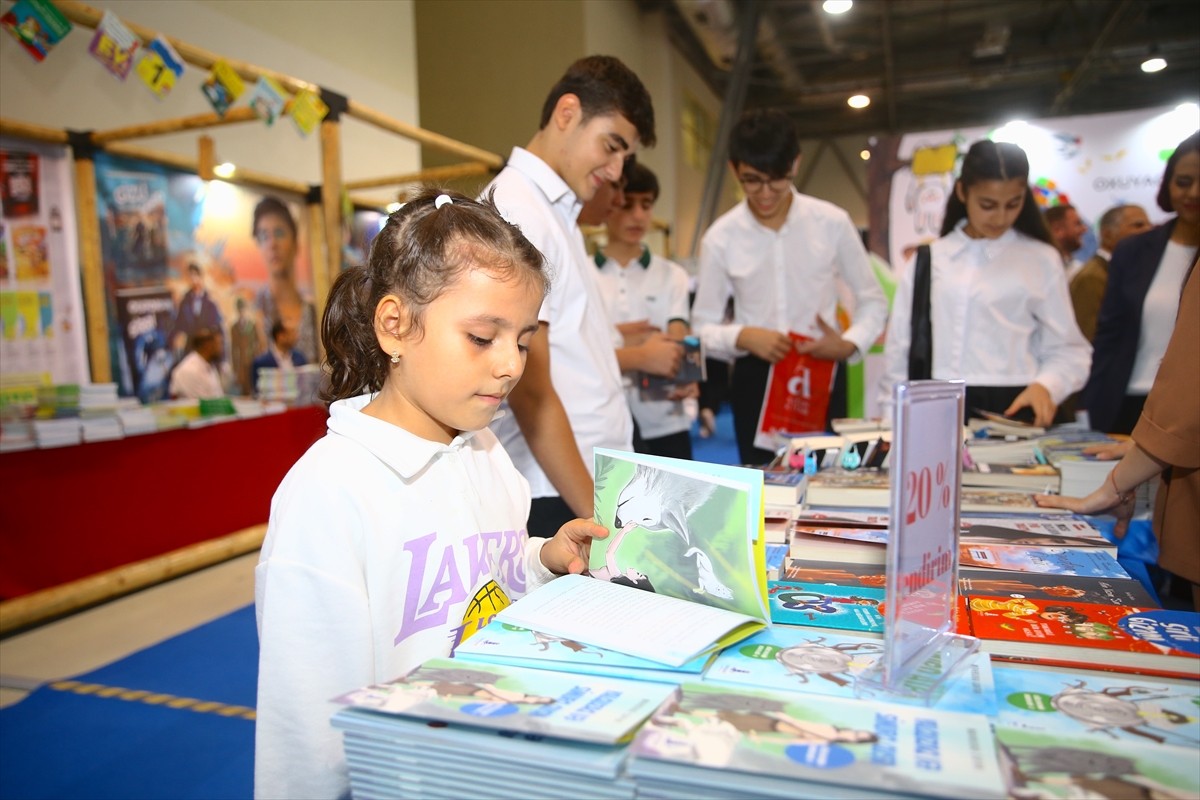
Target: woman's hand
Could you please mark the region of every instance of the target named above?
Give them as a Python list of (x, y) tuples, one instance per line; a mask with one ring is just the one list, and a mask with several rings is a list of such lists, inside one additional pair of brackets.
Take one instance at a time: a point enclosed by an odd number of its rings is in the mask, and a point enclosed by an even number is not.
[(587, 568), (589, 552), (592, 540), (605, 538), (610, 534), (607, 529), (591, 520), (583, 519), (575, 519), (564, 524), (554, 536), (546, 542), (541, 551), (541, 559), (544, 566), (555, 574), (580, 574)]
[(1044, 427), (1050, 425), (1053, 421), (1057, 408), (1050, 395), (1049, 391), (1039, 383), (1034, 382), (1025, 388), (1004, 412), (1004, 416), (1010, 416), (1023, 408), (1029, 407), (1034, 413), (1034, 425)]
[(1124, 536), (1135, 507), (1135, 493), (1131, 490), (1119, 494), (1110, 473), (1102, 485), (1085, 498), (1079, 498), (1039, 494), (1034, 496), (1035, 501), (1040, 507), (1061, 508), (1079, 514), (1094, 514), (1107, 513), (1117, 517), (1113, 535), (1119, 538)]

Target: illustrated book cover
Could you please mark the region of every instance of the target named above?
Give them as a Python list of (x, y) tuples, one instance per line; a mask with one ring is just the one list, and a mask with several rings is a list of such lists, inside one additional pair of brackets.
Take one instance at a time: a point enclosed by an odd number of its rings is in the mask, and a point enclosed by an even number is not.
[(651, 456), (595, 448), (595, 520), (610, 531), (608, 538), (593, 540), (589, 561), (590, 575), (604, 580), (625, 583), (653, 592), (740, 613), (763, 620), (767, 619), (762, 474), (760, 470)]
[(847, 785), (864, 790), (886, 790), (897, 793), (956, 798), (1004, 798), (1005, 792), (987, 716), (812, 695), (754, 690), (740, 687), (691, 683), (683, 685), (645, 724), (632, 744), (633, 759), (657, 759), (728, 771), (754, 773), (806, 782), (794, 796), (829, 796), (807, 782)]
[(768, 584), (771, 619), (775, 623), (878, 633), (883, 633), (884, 621), (882, 611), (885, 592), (882, 587), (847, 587), (830, 584), (816, 584), (791, 581), (773, 581)]
[(960, 567), (958, 574), (961, 594), (969, 596), (978, 595), (1005, 595), (1009, 597), (1051, 601), (1060, 599), (1149, 609), (1159, 607), (1159, 603), (1139, 581), (1133, 578), (1112, 578), (1011, 571), (982, 568)]
[(359, 689), (337, 698), (340, 703), (398, 715), (608, 744), (626, 741), (649, 714), (673, 691), (673, 687), (657, 683), (587, 677), (494, 664), (467, 663), (441, 658), (428, 661), (398, 680)]
[(1128, 578), (1128, 574), (1113, 555), (1099, 548), (1050, 547), (962, 542), (959, 548), (959, 561), (961, 567), (981, 567), (1023, 572), (1036, 572), (1060, 575), (1074, 575), (1095, 577)]
[(995, 657), (1086, 668), (1185, 677), (1200, 679), (1200, 613), (1157, 609), (1145, 609), (1056, 599), (1049, 601), (997, 596), (976, 595), (964, 599), (972, 634), (981, 640), (981, 648)]
[(882, 588), (886, 586), (886, 577), (882, 568), (874, 564), (854, 563), (798, 557), (789, 557), (785, 563), (782, 574), (784, 580), (806, 583), (834, 584), (845, 587), (853, 587), (864, 586)]
[[(881, 638), (868, 635), (817, 631), (799, 627), (776, 626), (722, 651), (704, 674), (703, 681), (775, 690), (851, 698), (858, 697), (856, 686), (858, 676), (877, 662), (882, 655), (884, 644)], [(934, 707), (941, 710), (994, 715), (997, 710), (990, 660), (986, 654), (977, 653), (949, 685)], [(888, 702), (921, 705), (922, 699), (889, 697)]]
[(1011, 797), (1045, 800), (1077, 800), (1081, 798), (1156, 798), (1179, 800), (1200, 797), (1200, 771), (1196, 767), (1196, 749), (1175, 747), (1082, 735), (1074, 736), (996, 725), (995, 738), (1001, 766)]
[(1195, 682), (1093, 672), (1075, 673), (1048, 670), (1034, 667), (997, 664), (992, 672), (998, 703), (996, 725), (1070, 736), (1080, 735), (1104, 741), (1123, 741), (1141, 744), (1157, 744), (1189, 748), (1193, 754), (1200, 748), (1200, 684)]

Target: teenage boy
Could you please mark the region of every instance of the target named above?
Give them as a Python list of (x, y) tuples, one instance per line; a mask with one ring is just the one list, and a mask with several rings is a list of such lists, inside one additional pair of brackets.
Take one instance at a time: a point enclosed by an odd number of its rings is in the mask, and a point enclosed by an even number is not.
[[(693, 324), (710, 353), (734, 358), (730, 396), (740, 460), (747, 464), (765, 464), (774, 454), (753, 444), (770, 366), (784, 357), (792, 347), (789, 330), (811, 339), (795, 349), (817, 358), (835, 361), (861, 357), (881, 333), (886, 323), (887, 304), (857, 232), (846, 211), (832, 204), (800, 193), (792, 185), (800, 164), (800, 145), (793, 124), (783, 111), (757, 109), (744, 115), (731, 134), (730, 165), (746, 199), (716, 220), (702, 237), (697, 292), (692, 311)], [(836, 312), (839, 279), (854, 296), (853, 325), (839, 331)], [(830, 417), (845, 416), (844, 390), (835, 390), (830, 406)], [(728, 299), (734, 299), (732, 322), (722, 322)]]
[(655, 144), (654, 117), (650, 96), (636, 75), (616, 58), (593, 55), (573, 63), (546, 97), (538, 130), (525, 148), (514, 147), (506, 166), (483, 193), (493, 192), (497, 206), (545, 256), (552, 287), (539, 313), (540, 333), (531, 340), (524, 375), (506, 401), (512, 413), (495, 421), (494, 429), (516, 466), (530, 482), (533, 499), (528, 528), (533, 536), (553, 536), (563, 522), (575, 517), (593, 517), (592, 450), (597, 446), (628, 450), (632, 448), (632, 422), (614, 349), (613, 331), (576, 221), (581, 207), (603, 184), (619, 181), (625, 159), (641, 145)]
[(636, 161), (627, 170), (622, 205), (609, 213), (606, 220), (607, 244), (594, 258), (608, 310), (628, 344), (635, 344), (644, 329), (672, 344), (663, 354), (668, 360), (661, 364), (654, 363), (653, 338), (647, 339), (642, 345), (618, 350), (618, 361), (623, 371), (634, 373), (626, 394), (635, 422), (634, 450), (644, 453), (687, 459), (692, 457), (690, 434), (691, 419), (682, 400), (699, 395), (696, 383), (671, 389), (667, 397), (660, 399), (642, 399), (636, 373), (673, 375), (677, 371), (683, 348), (676, 343), (690, 332), (688, 275), (681, 266), (651, 253), (643, 240), (651, 226), (653, 208), (659, 196), (659, 184), (653, 172)]

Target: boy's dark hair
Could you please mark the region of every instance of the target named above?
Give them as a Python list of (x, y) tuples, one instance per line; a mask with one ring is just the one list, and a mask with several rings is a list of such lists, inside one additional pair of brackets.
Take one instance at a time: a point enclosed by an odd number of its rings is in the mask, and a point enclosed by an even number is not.
[[(1028, 182), (1030, 169), (1026, 152), (1015, 144), (984, 139), (972, 144), (963, 160), (960, 176), (956, 184), (963, 187), (964, 194), (969, 193), (971, 187), (983, 181), (995, 180), (1004, 181), (1019, 179), (1025, 183), (1025, 197), (1021, 210), (1013, 225), (1016, 230), (1028, 236), (1053, 246), (1052, 239)], [(952, 191), (948, 200), (941, 231), (943, 236), (954, 230), (959, 221), (967, 216), (965, 204), (959, 199), (957, 191)]]
[(1045, 222), (1048, 226), (1056, 224), (1064, 220), (1067, 216), (1067, 212), (1074, 209), (1074, 206), (1069, 204), (1059, 204), (1046, 209), (1043, 213), (1043, 217)]
[(278, 216), (282, 219), (290, 230), (293, 237), (297, 237), (297, 226), (290, 210), (280, 199), (274, 196), (266, 196), (254, 207), (251, 237), (256, 236), (261, 218), (268, 215)]
[(1159, 207), (1165, 212), (1174, 212), (1175, 210), (1171, 202), (1169, 188), (1177, 165), (1180, 158), (1187, 153), (1200, 151), (1200, 130), (1182, 141), (1168, 159), (1165, 167), (1163, 176), (1156, 199)]
[[(542, 254), (523, 235), (518, 228), (503, 219), (490, 197), (478, 201), (437, 187), (427, 187), (390, 217), (372, 242), (366, 265), (345, 269), (332, 285), (320, 329), (326, 351), (325, 368), (327, 378), (319, 393), (326, 403), (382, 389), (389, 371), (389, 358), (378, 346), (374, 317), (378, 302), (389, 293), (398, 296), (408, 311), (410, 326), (398, 334), (421, 336), (423, 310), (469, 269), (484, 269), (501, 279), (535, 283), (544, 293), (549, 281)], [(443, 193), (452, 200), (437, 208), (434, 201)]]
[(786, 113), (775, 109), (756, 109), (745, 112), (731, 132), (729, 158), (734, 165), (744, 164), (772, 178), (782, 178), (788, 175), (801, 149), (794, 123)]
[(626, 194), (634, 193), (641, 194), (652, 194), (652, 200), (656, 202), (659, 196), (660, 188), (656, 175), (649, 168), (638, 162), (634, 162), (624, 170), (625, 181), (624, 190)]
[(200, 328), (193, 332), (191, 337), (190, 344), (192, 350), (198, 350), (212, 342), (220, 335), (218, 332), (208, 328)]
[(287, 330), (287, 326), (281, 320), (276, 320), (272, 325), (270, 333), (272, 342), (276, 342), (280, 334)]
[(573, 63), (550, 91), (543, 106), (539, 129), (545, 128), (559, 99), (566, 94), (573, 94), (579, 98), (582, 111), (582, 121), (605, 114), (618, 113), (635, 127), (642, 145), (650, 147), (656, 143), (654, 112), (650, 95), (636, 74), (615, 57), (596, 55), (580, 59)]

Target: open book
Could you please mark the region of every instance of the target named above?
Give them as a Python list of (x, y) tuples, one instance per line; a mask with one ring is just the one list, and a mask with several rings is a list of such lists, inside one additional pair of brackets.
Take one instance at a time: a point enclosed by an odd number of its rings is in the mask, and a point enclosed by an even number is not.
[(743, 638), (766, 626), (768, 619), (763, 511), (763, 479), (761, 470), (595, 449), (595, 519), (611, 532), (606, 539), (593, 541), (589, 576), (564, 576), (522, 598), (496, 615), (499, 622), (676, 667)]
[(595, 520), (611, 532), (607, 539), (594, 541), (589, 564), (592, 576), (766, 620), (765, 546), (763, 512), (763, 474), (760, 470), (629, 453), (595, 448)]

